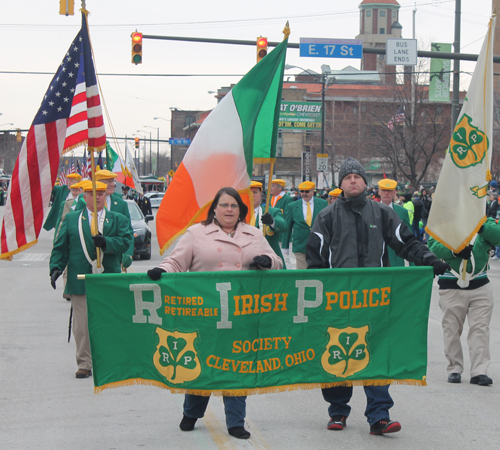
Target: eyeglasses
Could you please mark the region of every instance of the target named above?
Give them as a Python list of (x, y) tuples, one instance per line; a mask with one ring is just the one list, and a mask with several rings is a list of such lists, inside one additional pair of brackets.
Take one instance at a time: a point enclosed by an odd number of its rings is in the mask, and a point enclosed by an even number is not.
[(239, 205), (237, 204), (232, 204), (222, 203), (217, 205), (224, 209), (229, 209), (227, 208), (231, 207), (231, 209), (238, 209), (239, 207)]
[(301, 190), (298, 192), (303, 193), (308, 193), (311, 191), (309, 190)]

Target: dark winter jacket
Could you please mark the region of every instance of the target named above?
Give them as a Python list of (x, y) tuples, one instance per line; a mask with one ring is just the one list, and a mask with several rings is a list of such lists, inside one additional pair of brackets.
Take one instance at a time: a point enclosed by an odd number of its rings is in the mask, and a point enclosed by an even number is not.
[(426, 246), (420, 243), (407, 226), (403, 224), (395, 211), (384, 204), (368, 200), (365, 194), (355, 198), (345, 198), (343, 192), (336, 201), (320, 212), (315, 221), (307, 243), (306, 256), (309, 269), (326, 268), (388, 267), (388, 259), (386, 246), (390, 246), (397, 255), (418, 265), (429, 265), (438, 260), (434, 254), (428, 250)]

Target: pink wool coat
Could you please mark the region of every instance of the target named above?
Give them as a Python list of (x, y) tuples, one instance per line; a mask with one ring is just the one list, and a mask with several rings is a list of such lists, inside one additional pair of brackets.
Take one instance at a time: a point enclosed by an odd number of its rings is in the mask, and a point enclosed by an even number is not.
[(250, 270), (249, 266), (255, 256), (266, 255), (272, 259), (272, 269), (278, 270), (283, 268), (281, 260), (272, 249), (263, 235), (261, 230), (243, 223), (239, 223), (233, 238), (224, 233), (219, 226), (213, 223), (208, 225), (197, 224), (190, 227), (178, 243), (171, 255), (165, 259), (159, 267), (168, 272), (229, 271)]

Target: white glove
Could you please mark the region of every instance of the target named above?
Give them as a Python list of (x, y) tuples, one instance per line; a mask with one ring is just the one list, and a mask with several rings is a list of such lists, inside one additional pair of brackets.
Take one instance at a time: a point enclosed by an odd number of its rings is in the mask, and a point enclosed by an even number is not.
[(289, 249), (285, 249), (283, 248), (281, 249), (283, 256), (289, 256)]

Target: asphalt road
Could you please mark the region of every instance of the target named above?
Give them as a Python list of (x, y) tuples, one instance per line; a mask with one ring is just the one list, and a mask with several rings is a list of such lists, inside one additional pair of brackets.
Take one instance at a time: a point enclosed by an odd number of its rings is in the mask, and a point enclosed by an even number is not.
[[(500, 445), (499, 393), (500, 377), (500, 310), (494, 310), (491, 329), (491, 347), (492, 359), (489, 372), (495, 383), (488, 388), (469, 384), (468, 370), (464, 374), (462, 384), (447, 384), (446, 363), (443, 352), (441, 321), (436, 282), (434, 287), (430, 314), (427, 387), (393, 386), (391, 390), (395, 403), (390, 416), (403, 424), (401, 432), (388, 436), (371, 436), (364, 416), (365, 396), (361, 388), (356, 388), (351, 403), (353, 408), (345, 431), (328, 431), (325, 426), (328, 420), (327, 407), (319, 390), (299, 391), (250, 396), (247, 402), (247, 427), (253, 436), (247, 441), (239, 441), (226, 433), (221, 397), (212, 398), (204, 419), (198, 422), (194, 431), (189, 433), (181, 432), (178, 425), (182, 416), (183, 396), (154, 387), (134, 386), (108, 390), (99, 395), (94, 395), (92, 379), (74, 379), (76, 369), (74, 341), (67, 342), (68, 323), (70, 304), (62, 298), (62, 282), (54, 292), (49, 284), (48, 263), (53, 233), (42, 231), (38, 244), (15, 257), (14, 261), (0, 263), (0, 450), (23, 449), (78, 450), (99, 449), (343, 449), (498, 449)], [(152, 261), (135, 261), (129, 271), (143, 272), (157, 265), (161, 258), (155, 237)], [(497, 293), (500, 286), (500, 262), (492, 262), (490, 278)], [(466, 352), (466, 325), (463, 340)], [(4, 207), (0, 207), (0, 216), (3, 217)]]

